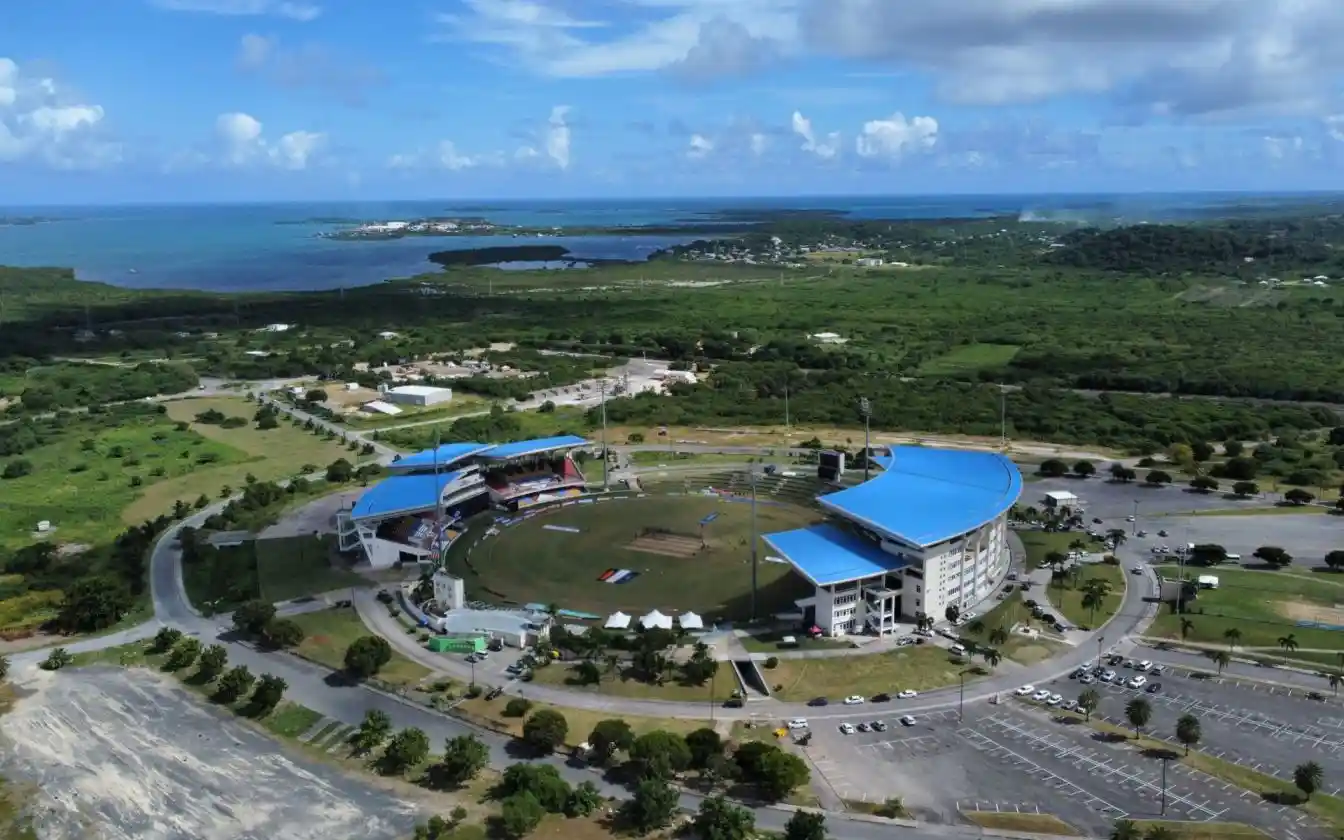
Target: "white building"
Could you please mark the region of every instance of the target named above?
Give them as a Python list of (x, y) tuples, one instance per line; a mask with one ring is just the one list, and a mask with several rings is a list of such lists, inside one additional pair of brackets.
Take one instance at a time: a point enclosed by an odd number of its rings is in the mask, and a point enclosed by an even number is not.
[(414, 385), (405, 385), (387, 389), (383, 394), (384, 400), (394, 403), (419, 406), (428, 406), (451, 401), (453, 394), (452, 389), (428, 386)]
[(1008, 572), (1007, 513), (1022, 493), (1022, 475), (1008, 458), (992, 453), (904, 446), (893, 448), (891, 455), (873, 458), (885, 471), (864, 484), (819, 497), (818, 502), (837, 521), (792, 531), (764, 535), (765, 542), (815, 586), (814, 594), (797, 602), (807, 621), (833, 636), (861, 633), (890, 634), (922, 613), (941, 622), (951, 604), (965, 612), (991, 595)]
[(1058, 509), (1067, 507), (1073, 508), (1079, 507), (1080, 503), (1079, 497), (1072, 493), (1067, 491), (1050, 491), (1045, 494), (1043, 502), (1046, 507), (1052, 509)]

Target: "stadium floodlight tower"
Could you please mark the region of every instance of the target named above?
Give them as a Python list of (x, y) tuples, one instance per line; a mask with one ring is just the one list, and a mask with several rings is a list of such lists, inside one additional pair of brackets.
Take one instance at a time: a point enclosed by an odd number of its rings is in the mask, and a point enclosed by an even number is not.
[(864, 481), (867, 482), (870, 477), (870, 428), (871, 406), (870, 400), (866, 397), (861, 397), (859, 401), (859, 408), (864, 420), (865, 430), (864, 473)]

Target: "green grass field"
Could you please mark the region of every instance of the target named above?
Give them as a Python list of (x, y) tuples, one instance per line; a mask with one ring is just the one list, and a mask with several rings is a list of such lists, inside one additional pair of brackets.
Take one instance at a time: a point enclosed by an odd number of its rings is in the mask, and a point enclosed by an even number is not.
[[(127, 510), (137, 511), (130, 521), (138, 521), (167, 512), (175, 500), (193, 501), (201, 492), (172, 495), (142, 510), (137, 498), (164, 484), (188, 486), (202, 474), (229, 468), (248, 459), (246, 453), (189, 431), (179, 431), (161, 416), (145, 415), (120, 418), (115, 427), (106, 428), (95, 418), (75, 420), (47, 439), (47, 443), (22, 454), (32, 466), (31, 474), (0, 482), (0, 547), (15, 547), (28, 544), (38, 521), (52, 522), (52, 538), (62, 543), (101, 543), (122, 530)], [(131, 486), (136, 477), (143, 483), (139, 488)]]
[(1042, 629), (1041, 623), (1034, 620), (1023, 602), (1020, 592), (1014, 592), (977, 620), (958, 628), (958, 635), (984, 646), (990, 646), (989, 637), (994, 629), (1002, 627), (1010, 633), (1008, 640), (996, 647), (1004, 658), (1023, 664), (1032, 664), (1049, 658), (1060, 648), (1057, 643), (1012, 632), (1015, 626), (1022, 624)]
[(730, 663), (721, 663), (719, 673), (714, 680), (703, 685), (683, 684), (673, 679), (657, 685), (632, 679), (626, 679), (618, 674), (604, 675), (600, 685), (588, 685), (580, 686), (571, 682), (573, 666), (563, 663), (556, 663), (536, 669), (533, 676), (533, 682), (539, 685), (555, 686), (578, 692), (628, 698), (694, 702), (722, 702), (728, 699), (737, 686), (737, 680), (732, 671)]
[(123, 518), (125, 522), (137, 522), (161, 513), (179, 499), (190, 501), (203, 494), (216, 499), (223, 487), (240, 488), (249, 473), (260, 480), (274, 480), (295, 476), (306, 464), (322, 468), (339, 457), (355, 462), (360, 458), (338, 441), (329, 441), (283, 421), (276, 429), (261, 431), (252, 424), (228, 430), (217, 425), (194, 423), (194, 417), (199, 413), (214, 409), (226, 415), (251, 418), (256, 409), (255, 405), (241, 398), (222, 397), (173, 401), (166, 404), (168, 416), (174, 420), (191, 423), (191, 431), (232, 455), (228, 461), (152, 484), (148, 481), (139, 498), (124, 509)]
[[(306, 637), (297, 649), (297, 654), (334, 670), (344, 669), (344, 653), (351, 643), (360, 637), (374, 634), (350, 607), (317, 611), (296, 615), (291, 618), (305, 631)], [(430, 675), (429, 669), (401, 655), (393, 650), (391, 661), (378, 672), (378, 679), (396, 685), (412, 686), (417, 684)]]
[(343, 423), (356, 430), (379, 429), (409, 423), (423, 422), (433, 420), (449, 420), (477, 412), (486, 411), (490, 408), (491, 402), (485, 398), (456, 391), (452, 400), (447, 404), (439, 404), (422, 408), (402, 405), (403, 413), (393, 416), (356, 412), (343, 415), (341, 419)]
[[(650, 496), (559, 508), (508, 528), (477, 545), (467, 557), (465, 546), (449, 554), (449, 570), (465, 579), (469, 596), (497, 602), (558, 604), (562, 608), (606, 615), (619, 609), (637, 616), (654, 608), (670, 613), (692, 610), (711, 617), (742, 616), (748, 612), (751, 580), (750, 546), (750, 505), (700, 496)], [(788, 566), (763, 560), (769, 553), (763, 542), (759, 547), (759, 612), (765, 615), (812, 590)], [(718, 517), (704, 529), (709, 545), (691, 556), (673, 556), (639, 550), (630, 546), (645, 528), (665, 528), (696, 542), (700, 520), (711, 513)], [(816, 514), (798, 507), (762, 504), (757, 506), (758, 531), (764, 533), (800, 527), (818, 519)], [(626, 569), (640, 573), (632, 582), (610, 585), (597, 579), (607, 569)], [(544, 525), (579, 528), (578, 534), (547, 530)]]
[[(1311, 577), (1271, 572), (1219, 568), (1210, 570), (1186, 570), (1187, 575), (1214, 574), (1219, 578), (1219, 589), (1201, 590), (1184, 617), (1191, 623), (1185, 638), (1193, 642), (1227, 645), (1224, 632), (1233, 626), (1241, 633), (1238, 649), (1259, 647), (1270, 649), (1261, 652), (1280, 656), (1306, 658), (1306, 652), (1296, 653), (1280, 646), (1280, 639), (1291, 635), (1299, 647), (1305, 649), (1344, 650), (1344, 632), (1296, 625), (1297, 620), (1344, 626), (1344, 589)], [(1181, 639), (1181, 618), (1164, 607), (1149, 631), (1150, 636)], [(1176, 578), (1178, 566), (1162, 566), (1157, 569), (1162, 576)]]
[(367, 586), (369, 581), (355, 573), (333, 566), (330, 561), (335, 537), (330, 534), (317, 537), (305, 536), (263, 539), (254, 543), (258, 584), (261, 597), (269, 602), (278, 602), (348, 587)]
[(918, 372), (922, 375), (935, 376), (955, 376), (984, 370), (1004, 367), (1012, 361), (1021, 348), (1016, 345), (976, 343), (963, 346), (925, 362), (919, 366)]
[(777, 699), (793, 702), (820, 696), (834, 700), (850, 694), (869, 696), (884, 692), (893, 693), (907, 689), (922, 691), (958, 683), (958, 673), (971, 667), (971, 663), (962, 661), (935, 645), (909, 646), (889, 653), (806, 659), (780, 659), (775, 669), (761, 669), (765, 679)]
[(1056, 551), (1067, 554), (1076, 543), (1081, 543), (1084, 551), (1097, 551), (1101, 544), (1088, 538), (1085, 533), (1075, 532), (1050, 532), (1035, 530), (1015, 531), (1023, 544), (1026, 554), (1026, 568), (1031, 571), (1044, 565), (1046, 556), (1051, 552)]
[[(1084, 564), (1078, 571), (1076, 575), (1071, 571), (1050, 584), (1047, 593), (1036, 589), (1034, 597), (1038, 602), (1043, 600), (1042, 596), (1058, 606), (1059, 612), (1071, 623), (1077, 626), (1098, 628), (1116, 614), (1123, 602), (1126, 585), (1125, 572), (1121, 566), (1102, 563)], [(1082, 603), (1084, 586), (1092, 579), (1103, 580), (1110, 584), (1110, 591), (1095, 610), (1083, 607)]]

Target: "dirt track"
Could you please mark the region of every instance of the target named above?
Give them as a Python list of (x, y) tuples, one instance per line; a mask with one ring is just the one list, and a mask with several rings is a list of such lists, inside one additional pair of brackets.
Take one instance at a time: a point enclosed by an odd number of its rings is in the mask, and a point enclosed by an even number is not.
[(31, 668), (13, 676), (22, 699), (0, 721), (0, 774), (40, 790), (32, 806), (39, 834), (45, 840), (96, 837), (112, 840), (246, 839), (393, 838), (408, 835), (417, 818), (414, 806), (319, 763), (295, 760), (271, 739), (195, 699), (174, 682), (151, 672), (102, 667), (54, 674)]

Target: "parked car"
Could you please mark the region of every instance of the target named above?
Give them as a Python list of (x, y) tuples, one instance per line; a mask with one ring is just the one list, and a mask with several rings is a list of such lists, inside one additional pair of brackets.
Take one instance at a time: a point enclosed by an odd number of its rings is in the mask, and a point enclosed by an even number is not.
[(855, 734), (856, 729), (851, 723), (841, 723), (838, 728), (841, 733), (847, 735)]
[(876, 721), (872, 723), (872, 729), (877, 732), (884, 732), (888, 730), (888, 726), (885, 722), (881, 721)]
[(901, 690), (897, 695), (897, 699), (911, 699), (916, 697), (919, 695), (915, 690)]
[(1027, 684), (1016, 689), (1014, 693), (1018, 696), (1031, 696), (1036, 690), (1033, 685)]
[(880, 703), (889, 702), (892, 698), (890, 694), (884, 693), (879, 693), (871, 698), (871, 702)]
[(828, 700), (824, 697), (817, 697), (807, 702), (807, 705), (813, 707), (822, 707), (828, 705)]
[(912, 715), (905, 715), (900, 718), (900, 723), (904, 726), (908, 727), (913, 726), (917, 723), (916, 717)]
[(1147, 685), (1145, 689), (1146, 693), (1154, 694), (1160, 692), (1162, 687), (1162, 682), (1152, 682)]
[(807, 719), (799, 718), (791, 719), (787, 724), (787, 728), (791, 730), (799, 730), (808, 728), (809, 726)]
[(857, 705), (865, 703), (865, 699), (863, 696), (855, 695), (851, 695), (846, 697), (843, 701), (844, 705)]

